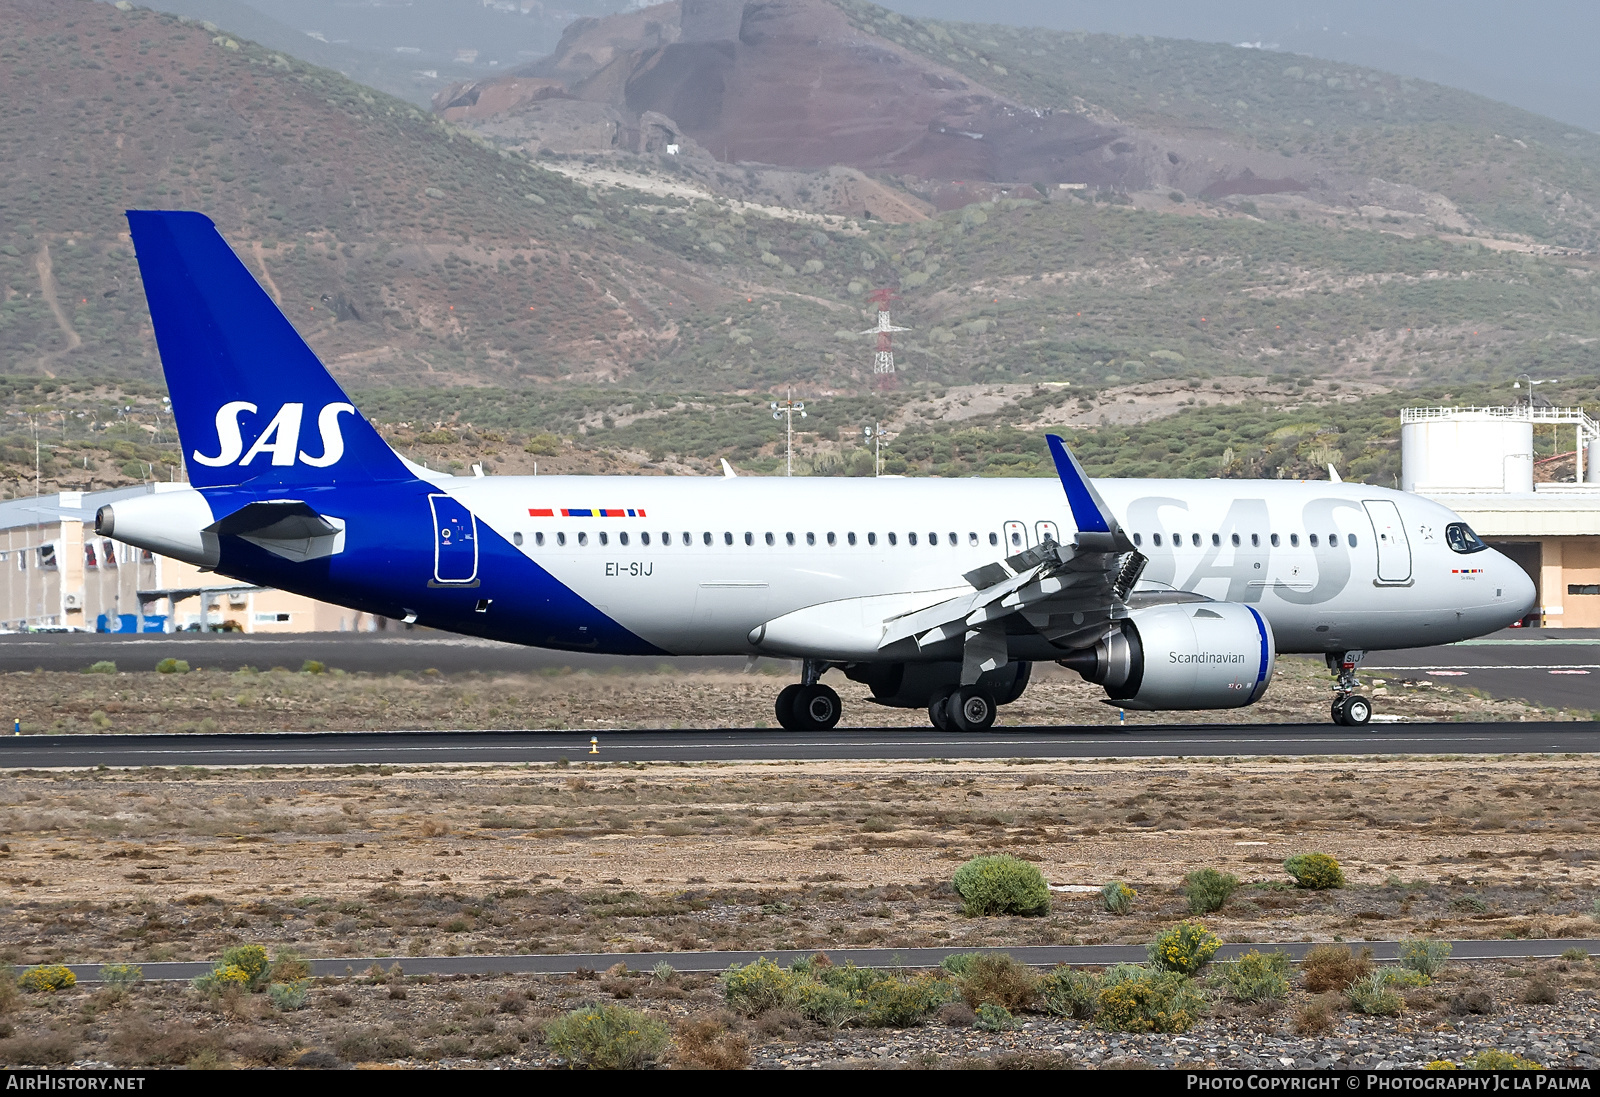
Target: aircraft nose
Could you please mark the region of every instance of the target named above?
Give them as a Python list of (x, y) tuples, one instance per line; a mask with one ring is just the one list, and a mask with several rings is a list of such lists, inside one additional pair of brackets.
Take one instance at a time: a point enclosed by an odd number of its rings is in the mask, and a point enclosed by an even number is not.
[(1503, 571), (1504, 579), (1501, 585), (1504, 591), (1505, 603), (1509, 610), (1516, 609), (1515, 619), (1519, 620), (1535, 610), (1537, 601), (1537, 588), (1531, 577), (1516, 563), (1502, 555), (1497, 570)]

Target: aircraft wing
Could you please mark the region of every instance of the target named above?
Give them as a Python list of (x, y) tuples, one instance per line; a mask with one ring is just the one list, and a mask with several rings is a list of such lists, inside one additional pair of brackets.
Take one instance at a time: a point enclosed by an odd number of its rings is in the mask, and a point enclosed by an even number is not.
[(1007, 663), (1006, 619), (1017, 614), (1049, 641), (1069, 641), (1073, 635), (1097, 636), (1116, 610), (1124, 606), (1147, 561), (1136, 550), (1075, 458), (1056, 435), (1046, 437), (1078, 529), (1067, 544), (1050, 540), (1010, 557), (968, 572), (964, 577), (973, 590), (936, 604), (886, 620), (879, 650), (911, 638), (922, 648), (960, 637), (963, 641), (963, 684), (974, 683), (979, 675)]

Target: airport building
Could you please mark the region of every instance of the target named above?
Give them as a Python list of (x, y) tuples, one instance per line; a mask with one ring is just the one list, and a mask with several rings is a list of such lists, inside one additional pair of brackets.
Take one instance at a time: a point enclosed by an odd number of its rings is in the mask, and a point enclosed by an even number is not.
[[(1402, 410), (1402, 488), (1432, 498), (1460, 514), (1486, 542), (1516, 561), (1531, 575), (1538, 589), (1537, 610), (1523, 623), (1543, 627), (1600, 627), (1600, 426), (1581, 408), (1519, 406), (1509, 407), (1413, 407)], [(1534, 437), (1553, 437), (1555, 456), (1536, 461)]]
[(155, 484), (93, 492), (72, 492), (0, 501), (0, 630), (60, 629), (119, 632), (164, 632), (221, 627), (251, 633), (326, 631), (375, 631), (389, 626), (386, 620), (283, 591), (244, 584), (181, 562), (97, 536), (94, 531), (95, 512), (103, 505), (148, 492), (189, 485)]

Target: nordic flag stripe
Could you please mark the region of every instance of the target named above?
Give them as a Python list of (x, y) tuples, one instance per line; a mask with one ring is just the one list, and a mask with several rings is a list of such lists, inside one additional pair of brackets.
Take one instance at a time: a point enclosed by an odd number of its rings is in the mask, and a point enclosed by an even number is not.
[[(598, 517), (605, 518), (633, 517), (644, 518), (648, 516), (643, 508), (559, 508), (559, 515), (563, 517)], [(556, 508), (529, 508), (529, 517), (556, 517)]]

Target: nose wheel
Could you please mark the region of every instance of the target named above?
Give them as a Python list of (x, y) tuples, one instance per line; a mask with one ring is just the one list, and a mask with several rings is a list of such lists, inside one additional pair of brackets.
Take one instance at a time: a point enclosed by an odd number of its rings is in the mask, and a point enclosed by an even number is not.
[(1334, 688), (1336, 696), (1331, 709), (1332, 721), (1339, 726), (1363, 727), (1370, 722), (1373, 710), (1371, 701), (1357, 694), (1360, 687), (1357, 670), (1366, 652), (1358, 650), (1339, 654), (1331, 653), (1326, 656), (1327, 665), (1338, 677)]
[(1335, 700), (1332, 706), (1332, 718), (1335, 723), (1342, 726), (1363, 726), (1369, 723), (1372, 715), (1372, 707), (1369, 700), (1358, 695), (1352, 694)]

